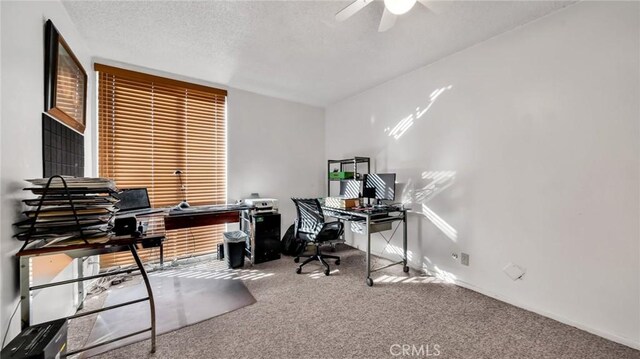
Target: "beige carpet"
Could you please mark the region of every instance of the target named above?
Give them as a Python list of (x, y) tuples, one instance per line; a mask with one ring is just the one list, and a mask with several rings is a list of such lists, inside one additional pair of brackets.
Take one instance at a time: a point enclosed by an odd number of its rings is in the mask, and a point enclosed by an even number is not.
[[(380, 279), (372, 289), (364, 284), (364, 253), (345, 246), (339, 246), (337, 252), (342, 258), (340, 266), (332, 266), (333, 274), (326, 278), (316, 264), (308, 264), (301, 275), (294, 274), (295, 265), (289, 257), (233, 272), (220, 269), (218, 263), (202, 263), (188, 268), (190, 275), (214, 271), (227, 280), (243, 280), (257, 300), (255, 304), (209, 320), (159, 336), (157, 353), (149, 355), (149, 340), (104, 353), (100, 358), (374, 358), (423, 357), (458, 358), (640, 358), (640, 352), (552, 320), (501, 302), (469, 290), (428, 277), (419, 277), (415, 274), (405, 275), (398, 265), (375, 275)], [(92, 324), (89, 318), (71, 325), (70, 338), (78, 343), (82, 330)], [(87, 308), (100, 302), (100, 297), (87, 300)]]

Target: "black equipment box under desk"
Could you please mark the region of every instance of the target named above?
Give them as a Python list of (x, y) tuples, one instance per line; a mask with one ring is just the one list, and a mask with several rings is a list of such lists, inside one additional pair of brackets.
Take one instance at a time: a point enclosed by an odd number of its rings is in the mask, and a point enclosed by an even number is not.
[(278, 259), (280, 259), (281, 247), (280, 241), (281, 235), (281, 215), (278, 213), (250, 213), (250, 211), (242, 211), (241, 230), (248, 234), (246, 250), (246, 256), (250, 259), (252, 264), (256, 264)]
[(60, 319), (53, 321), (31, 326), (25, 329), (2, 350), (0, 357), (3, 359), (33, 359), (58, 358), (66, 356), (67, 336), (67, 319)]

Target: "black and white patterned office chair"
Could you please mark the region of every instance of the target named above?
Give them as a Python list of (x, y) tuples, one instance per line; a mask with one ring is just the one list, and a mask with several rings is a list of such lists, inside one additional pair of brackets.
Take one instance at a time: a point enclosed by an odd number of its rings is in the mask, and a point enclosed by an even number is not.
[(302, 254), (293, 259), (295, 263), (298, 263), (301, 257), (308, 258), (296, 269), (296, 273), (301, 274), (303, 266), (312, 261), (320, 261), (325, 267), (324, 274), (328, 276), (330, 273), (330, 269), (329, 265), (325, 259), (335, 259), (335, 265), (340, 265), (340, 259), (338, 256), (323, 254), (320, 251), (320, 246), (325, 242), (339, 239), (344, 230), (342, 222), (325, 222), (324, 217), (320, 203), (317, 198), (310, 199), (292, 198), (297, 210), (297, 217), (294, 228), (294, 236), (307, 242), (315, 243), (315, 253), (306, 255)]

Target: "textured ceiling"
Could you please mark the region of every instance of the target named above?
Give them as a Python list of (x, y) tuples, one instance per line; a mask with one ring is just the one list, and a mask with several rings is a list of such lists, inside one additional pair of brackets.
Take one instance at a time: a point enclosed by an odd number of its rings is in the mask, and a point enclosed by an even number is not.
[(382, 2), (374, 2), (345, 22), (337, 23), (334, 19), (335, 13), (347, 5), (349, 1), (147, 1), (130, 2), (95, 1), (64, 1), (64, 5), (95, 56), (185, 76), (312, 105), (325, 106), (403, 74), (566, 6), (572, 2), (536, 1), (445, 1), (432, 3), (433, 13), (417, 3), (412, 11), (398, 18), (395, 27), (384, 33), (376, 32), (384, 6)]

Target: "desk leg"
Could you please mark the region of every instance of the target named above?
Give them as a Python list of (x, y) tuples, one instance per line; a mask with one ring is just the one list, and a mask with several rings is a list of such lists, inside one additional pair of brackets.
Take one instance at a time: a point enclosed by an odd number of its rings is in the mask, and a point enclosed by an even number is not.
[(30, 257), (26, 256), (21, 256), (19, 260), (20, 262), (20, 296), (21, 304), (20, 302), (21, 310), (21, 330), (23, 330), (30, 326), (30, 309), (31, 305), (30, 284), (30, 263), (31, 265)]
[(160, 246), (160, 268), (163, 269), (164, 267), (164, 256), (163, 243), (161, 243)]
[(408, 274), (409, 268), (407, 264), (408, 262), (407, 253), (407, 213), (408, 212), (404, 211), (403, 216), (403, 271)]
[[(77, 281), (78, 301), (78, 306), (77, 310), (79, 310), (83, 308), (84, 300), (85, 299), (84, 294), (84, 281), (79, 281), (78, 283)], [(86, 257), (82, 257), (77, 259), (78, 265), (78, 277), (79, 279), (84, 277), (84, 261)]]
[(156, 347), (156, 326), (155, 303), (149, 279), (147, 274), (138, 255), (135, 244), (130, 244), (129, 248), (140, 271), (140, 273), (143, 278), (145, 284), (149, 299), (151, 320), (151, 353), (155, 353)]
[(366, 222), (366, 226), (365, 226), (367, 233), (367, 242), (366, 259), (367, 273), (366, 284), (369, 286), (373, 286), (373, 281), (371, 277), (370, 278), (371, 272), (371, 243), (370, 224), (370, 219), (367, 215)]

